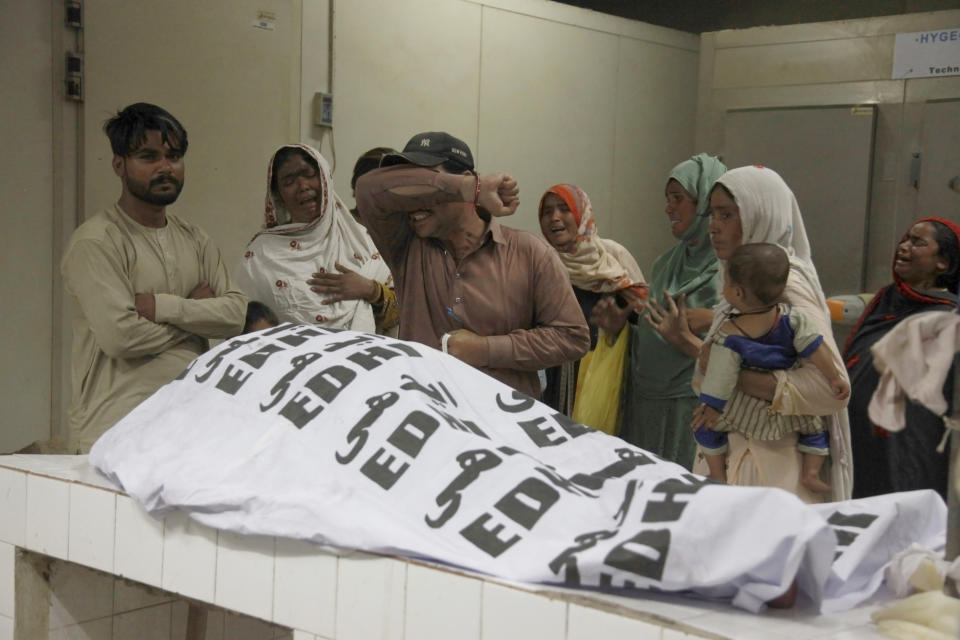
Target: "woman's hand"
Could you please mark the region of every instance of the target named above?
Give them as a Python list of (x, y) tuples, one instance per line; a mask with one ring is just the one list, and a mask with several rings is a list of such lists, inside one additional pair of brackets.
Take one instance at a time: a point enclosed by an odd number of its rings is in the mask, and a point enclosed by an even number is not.
[(757, 371), (745, 369), (742, 369), (738, 375), (738, 382), (737, 387), (742, 393), (759, 399), (769, 403), (773, 401), (776, 394), (777, 386), (777, 380), (772, 372)]
[(842, 376), (836, 376), (830, 380), (830, 384), (831, 390), (836, 398), (840, 400), (844, 400), (849, 397), (851, 390), (849, 382)]
[(689, 326), (686, 314), (685, 301), (685, 294), (681, 294), (676, 303), (668, 292), (664, 292), (666, 303), (666, 308), (655, 300), (649, 299), (645, 304), (648, 312), (646, 319), (649, 325), (672, 344), (679, 341), (684, 330), (689, 332)]
[(615, 337), (619, 335), (625, 324), (631, 312), (631, 307), (622, 308), (617, 305), (615, 296), (607, 296), (603, 297), (596, 303), (591, 311), (589, 322), (600, 329), (608, 335)]
[(334, 267), (341, 273), (315, 273), (306, 281), (312, 292), (330, 296), (322, 300), (322, 304), (329, 304), (345, 300), (364, 300), (371, 303), (379, 296), (380, 288), (378, 283), (359, 274), (336, 262)]
[(691, 428), (694, 430), (704, 427), (709, 430), (715, 430), (717, 426), (721, 413), (715, 409), (702, 403), (693, 413)]
[(648, 299), (644, 306), (648, 312), (645, 316), (647, 323), (671, 344), (679, 350), (692, 358), (696, 359), (703, 341), (691, 332), (686, 314), (685, 299), (685, 294), (682, 294), (675, 302), (669, 293), (665, 291), (666, 308), (653, 299)]

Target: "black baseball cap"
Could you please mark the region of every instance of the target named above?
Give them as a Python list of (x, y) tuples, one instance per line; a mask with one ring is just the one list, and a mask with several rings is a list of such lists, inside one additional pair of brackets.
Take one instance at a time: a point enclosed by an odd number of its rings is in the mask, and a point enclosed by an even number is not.
[(474, 171), (474, 162), (472, 154), (466, 143), (459, 139), (445, 132), (425, 132), (414, 135), (405, 146), (403, 151), (385, 155), (381, 162), (381, 166), (388, 166), (407, 163), (425, 167), (432, 167), (443, 163), (452, 162), (466, 170)]

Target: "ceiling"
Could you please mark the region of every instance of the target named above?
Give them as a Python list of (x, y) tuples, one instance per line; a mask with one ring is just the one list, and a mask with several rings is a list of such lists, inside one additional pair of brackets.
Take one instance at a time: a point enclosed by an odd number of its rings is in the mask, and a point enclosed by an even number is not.
[(558, 0), (563, 3), (697, 34), (717, 30), (840, 20), (940, 10), (957, 9), (960, 5), (959, 0)]

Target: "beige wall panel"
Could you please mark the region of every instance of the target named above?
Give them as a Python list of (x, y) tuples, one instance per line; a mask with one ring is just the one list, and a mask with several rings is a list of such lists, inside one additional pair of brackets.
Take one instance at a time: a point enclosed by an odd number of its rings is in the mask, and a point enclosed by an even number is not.
[[(930, 132), (924, 130), (934, 123), (928, 122), (930, 105), (925, 102), (910, 102), (903, 104), (880, 105), (877, 132), (877, 152), (875, 156), (873, 196), (868, 250), (867, 291), (874, 291), (891, 280), (891, 263), (899, 239), (917, 218), (933, 215), (945, 217), (957, 221), (960, 217), (960, 207), (924, 207), (922, 195), (910, 182), (911, 153), (919, 150), (923, 156), (921, 179), (942, 171), (949, 160), (936, 157), (935, 147), (942, 145), (954, 159), (958, 157), (957, 147), (949, 143), (951, 136), (955, 138), (960, 130), (960, 121), (941, 121), (942, 129), (929, 139)], [(954, 198), (951, 194), (947, 201), (960, 202), (960, 196)], [(952, 95), (960, 100), (960, 86)], [(910, 79), (909, 84), (928, 81)]]
[(930, 102), (925, 104), (923, 125), (921, 138), (922, 164), (919, 180), (917, 208), (921, 215), (931, 215), (942, 216), (960, 222), (960, 99), (948, 101)]
[[(392, 3), (377, 0), (356, 0), (335, 5), (335, 139), (338, 158), (337, 191), (350, 204), (349, 178), (354, 160), (365, 149), (381, 145), (401, 146), (414, 132), (441, 128), (464, 138), (473, 148), (480, 171), (505, 170), (516, 174), (521, 183), (521, 210), (507, 224), (539, 233), (535, 209), (543, 189), (559, 181), (574, 181), (590, 193), (605, 237), (628, 233), (624, 242), (654, 255), (664, 246), (619, 217), (619, 203), (645, 197), (658, 212), (661, 207), (661, 176), (644, 183), (644, 167), (653, 153), (665, 167), (691, 153), (696, 89), (695, 80), (698, 40), (695, 36), (540, 0), (476, 1), (420, 0)], [(428, 39), (417, 36), (425, 20), (447, 27)], [(316, 88), (308, 86), (308, 65), (315, 65), (321, 78), (320, 64), (304, 56), (304, 102)], [(304, 17), (305, 49), (315, 26)], [(678, 85), (671, 74), (678, 69), (689, 81)], [(637, 135), (646, 139), (648, 146), (633, 146)], [(323, 153), (330, 157), (330, 145), (323, 145)]]
[(461, 138), (477, 153), (477, 122), (480, 63), (480, 5), (454, 0), (405, 0), (401, 2), (386, 2), (382, 0), (352, 0), (335, 4), (334, 132), (337, 152), (336, 189), (347, 203), (352, 204), (349, 182), (354, 162), (361, 153), (375, 146), (402, 147), (413, 134), (423, 131), (445, 130)]
[(900, 102), (904, 94), (903, 81), (881, 80), (844, 83), (833, 83), (764, 87), (755, 87), (715, 90), (712, 95), (714, 108), (731, 109), (763, 107), (816, 106), (843, 104), (863, 104)]
[[(155, 102), (172, 112), (188, 130), (190, 141), (183, 194), (171, 210), (200, 225), (215, 239), (231, 268), (262, 221), (267, 159), (276, 146), (299, 136), (300, 4), (297, 0), (263, 0), (131, 2), (90, 0), (84, 3), (86, 60), (85, 147), (85, 215), (89, 217), (118, 199), (120, 190), (119, 179), (112, 173), (110, 145), (101, 130), (102, 122), (118, 109), (137, 101)], [(274, 30), (254, 28), (259, 9), (275, 14)]]
[(715, 90), (709, 93), (708, 99), (699, 99), (697, 134), (696, 139), (698, 148), (719, 149), (725, 144), (723, 127), (726, 110), (737, 109), (811, 106), (847, 104), (885, 104), (902, 102), (904, 92), (904, 82), (889, 80), (846, 83)]
[[(931, 100), (956, 99), (960, 94), (960, 76), (956, 76), (916, 79), (912, 79), (904, 81), (907, 102), (921, 102)], [(960, 11), (956, 20), (960, 23)]]
[(697, 81), (698, 86), (697, 95), (697, 104), (695, 126), (695, 147), (703, 149), (719, 148), (723, 141), (722, 135), (725, 112), (714, 103), (713, 79), (715, 62), (715, 53), (716, 33), (706, 33), (701, 35)]
[(854, 108), (839, 106), (818, 108), (764, 109), (728, 112), (726, 118), (726, 142), (723, 148), (724, 155), (732, 167), (759, 163), (776, 170), (790, 186), (796, 196), (824, 291), (829, 295), (860, 291), (863, 285), (864, 259), (875, 135), (875, 107)]
[(875, 18), (754, 28), (739, 30), (726, 30), (715, 32), (717, 47), (746, 46), (854, 38), (948, 28), (956, 24), (955, 11), (934, 11), (875, 17)]
[(570, 5), (548, 0), (463, 0), (465, 1), (511, 12), (577, 26), (583, 29), (594, 30), (652, 43), (685, 49), (696, 52), (699, 48), (697, 35), (634, 20), (626, 19), (592, 10), (586, 10)]
[(0, 81), (5, 90), (0, 105), (0, 117), (4, 121), (2, 141), (5, 152), (0, 163), (0, 192), (5, 197), (2, 218), (4, 242), (0, 257), (0, 297), (3, 301), (4, 330), (0, 343), (5, 365), (0, 370), (0, 405), (3, 409), (0, 425), (0, 453), (14, 451), (34, 441), (48, 438), (50, 434), (53, 256), (53, 200), (54, 182), (52, 153), (53, 139), (53, 78), (51, 12), (54, 2), (14, 2), (6, 5), (0, 29)]
[(693, 123), (696, 110), (697, 53), (621, 37), (617, 100), (613, 208), (614, 221), (611, 228), (602, 230), (606, 236), (615, 239), (628, 248), (649, 279), (653, 260), (674, 243), (664, 211), (666, 176), (671, 168), (695, 153)]
[[(313, 96), (317, 92), (330, 92), (332, 88), (330, 81), (330, 0), (310, 0), (302, 5), (302, 33), (300, 57), (301, 65), (301, 75), (299, 88), (300, 98), (300, 141), (319, 149), (329, 160), (329, 130), (314, 124)], [(334, 105), (335, 123), (338, 112), (336, 99)]]
[(878, 105), (875, 135), (875, 150), (871, 197), (871, 208), (867, 231), (866, 267), (865, 272), (866, 291), (873, 291), (890, 282), (893, 253), (897, 242), (904, 229), (898, 229), (896, 223), (897, 187), (907, 179), (909, 164), (905, 158), (900, 158), (898, 152), (901, 145), (902, 106), (898, 104)]
[(722, 148), (725, 109), (874, 103), (878, 105), (878, 113), (866, 261), (866, 288), (871, 291), (890, 281), (891, 258), (896, 242), (912, 220), (925, 213), (917, 210), (917, 192), (909, 183), (909, 156), (920, 147), (925, 100), (960, 99), (960, 76), (903, 80), (890, 80), (894, 34), (946, 28), (960, 24), (960, 9), (839, 22), (722, 31), (702, 35), (696, 138), (698, 146)]
[(811, 84), (830, 82), (850, 82), (888, 79), (892, 68), (894, 38), (890, 36), (873, 37), (728, 48), (717, 48), (713, 82), (713, 89)]
[(884, 29), (871, 25), (872, 20), (850, 20), (842, 21), (751, 28), (747, 29), (730, 29), (714, 32), (717, 49), (769, 45), (779, 46), (788, 43), (813, 42), (858, 38), (896, 33), (896, 30), (891, 30), (891, 24), (887, 21)]
[(539, 233), (537, 207), (541, 194), (552, 184), (567, 182), (581, 186), (591, 198), (601, 235), (611, 225), (618, 51), (618, 37), (611, 35), (485, 7), (483, 15), (483, 42), (480, 113), (480, 170), (485, 171), (504, 170), (518, 178), (521, 190), (521, 209), (505, 224)]

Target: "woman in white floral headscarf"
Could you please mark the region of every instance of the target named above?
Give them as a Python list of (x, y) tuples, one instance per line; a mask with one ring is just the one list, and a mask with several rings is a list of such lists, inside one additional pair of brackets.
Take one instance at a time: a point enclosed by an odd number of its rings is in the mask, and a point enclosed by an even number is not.
[(387, 330), (396, 324), (397, 310), (391, 275), (363, 226), (358, 223), (334, 191), (332, 175), (325, 159), (314, 149), (306, 145), (295, 144), (282, 146), (271, 159), (268, 167), (264, 225), (248, 245), (235, 273), (235, 282), (248, 296), (273, 308), (282, 321), (317, 324), (327, 327), (370, 332)]

